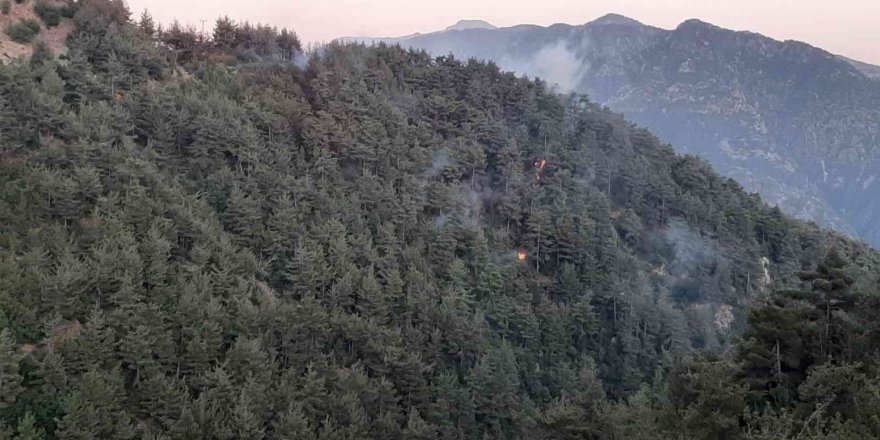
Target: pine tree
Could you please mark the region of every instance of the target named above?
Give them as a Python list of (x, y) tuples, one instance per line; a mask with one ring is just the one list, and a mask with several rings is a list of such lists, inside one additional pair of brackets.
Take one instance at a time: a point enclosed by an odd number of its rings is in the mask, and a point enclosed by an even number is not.
[(235, 438), (245, 440), (261, 440), (265, 437), (265, 433), (262, 422), (258, 418), (251, 409), (244, 395), (240, 395), (232, 411), (232, 424), (234, 428)]
[(65, 415), (58, 423), (57, 438), (64, 440), (75, 440), (95, 438), (105, 438), (130, 439), (135, 437), (134, 428), (128, 414), (123, 407), (123, 398), (124, 394), (121, 378), (112, 374), (103, 374), (93, 370), (84, 374), (81, 381), (76, 390), (63, 404)]
[(141, 14), (138, 22), (138, 26), (142, 32), (151, 37), (156, 34), (156, 29), (155, 24), (151, 15), (147, 9), (145, 9)]
[(166, 430), (174, 426), (180, 421), (185, 407), (189, 402), (186, 385), (181, 381), (163, 374), (151, 374), (142, 380), (137, 390), (140, 411), (156, 422)]
[(223, 16), (216, 20), (213, 35), (213, 39), (214, 43), (221, 47), (231, 48), (236, 42), (237, 27), (236, 23), (227, 16)]
[(19, 421), (16, 430), (15, 440), (43, 440), (46, 434), (44, 429), (35, 425), (36, 420), (32, 412), (27, 412)]
[(740, 439), (739, 427), (741, 414), (745, 405), (746, 390), (735, 381), (733, 371), (735, 367), (727, 359), (710, 358), (702, 362), (686, 361), (675, 368), (668, 379), (671, 401), (669, 406), (665, 408), (666, 414), (665, 427), (671, 433), (685, 433), (696, 438)]
[(22, 378), (19, 372), (19, 366), (20, 356), (10, 333), (9, 329), (5, 328), (0, 331), (0, 410), (6, 409), (14, 404), (23, 390), (22, 383)]
[(802, 273), (798, 276), (803, 280), (810, 282), (813, 290), (808, 292), (789, 291), (782, 294), (798, 299), (806, 300), (814, 309), (814, 316), (819, 317), (818, 322), (819, 353), (814, 355), (819, 361), (823, 358), (829, 360), (846, 360), (853, 355), (854, 344), (853, 337), (856, 331), (847, 315), (853, 311), (857, 299), (850, 289), (854, 281), (845, 271), (845, 260), (841, 257), (836, 249), (832, 249), (819, 265), (815, 271)]
[(508, 343), (503, 342), (500, 348), (493, 349), (481, 357), (472, 371), (469, 380), (475, 405), (475, 412), (478, 421), (482, 423), (487, 434), (504, 438), (514, 438), (518, 436), (517, 431), (523, 428), (524, 412), (529, 410), (529, 406), (525, 397), (519, 394), (519, 373), (516, 365), (513, 349)]
[(311, 440), (315, 439), (314, 429), (309, 423), (304, 414), (301, 406), (296, 403), (290, 403), (286, 411), (280, 414), (277, 420), (273, 422), (273, 432), (271, 435), (272, 440)]
[(371, 267), (366, 270), (361, 279), (359, 288), (357, 290), (356, 308), (363, 316), (371, 318), (381, 324), (387, 324), (390, 319), (390, 302), (386, 293), (383, 288), (376, 279), (373, 268)]
[(406, 439), (419, 440), (428, 440), (438, 438), (435, 429), (424, 420), (415, 408), (410, 408), (405, 429), (403, 430), (403, 434)]
[(245, 193), (241, 188), (236, 185), (232, 188), (224, 216), (224, 221), (227, 227), (230, 231), (238, 236), (241, 243), (253, 246), (259, 245), (258, 240), (262, 235), (262, 214), (259, 200)]
[(285, 28), (283, 28), (279, 34), (277, 43), (282, 52), (282, 57), (285, 59), (292, 59), (298, 53), (302, 51), (301, 43), (296, 33)]

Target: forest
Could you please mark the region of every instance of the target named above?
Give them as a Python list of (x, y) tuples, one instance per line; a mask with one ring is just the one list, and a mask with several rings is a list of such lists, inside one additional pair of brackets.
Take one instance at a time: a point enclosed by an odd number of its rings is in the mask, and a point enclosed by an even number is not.
[(504, 72), (491, 63), (442, 57), (384, 45), (330, 44), (304, 51), (294, 31), (219, 18), (210, 37), (174, 22), (164, 30), (145, 12), (133, 18), (122, 0), (81, 0), (61, 5), (74, 26), (62, 54), (36, 43), (31, 57), (0, 65), (0, 439), (303, 439), (868, 439), (880, 437), (880, 320), (880, 255), (864, 244), (788, 217), (695, 157), (678, 155), (648, 132), (580, 95), (559, 93), (543, 81)]

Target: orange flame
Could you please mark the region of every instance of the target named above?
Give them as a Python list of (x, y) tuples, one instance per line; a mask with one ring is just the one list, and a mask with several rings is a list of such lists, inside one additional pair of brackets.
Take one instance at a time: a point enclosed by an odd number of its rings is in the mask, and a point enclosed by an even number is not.
[(524, 251), (518, 251), (518, 252), (517, 256), (519, 261), (522, 262), (526, 261), (527, 257), (527, 253)]
[(534, 164), (536, 171), (536, 180), (540, 181), (542, 176), (543, 171), (546, 165), (547, 161), (543, 159), (536, 161)]

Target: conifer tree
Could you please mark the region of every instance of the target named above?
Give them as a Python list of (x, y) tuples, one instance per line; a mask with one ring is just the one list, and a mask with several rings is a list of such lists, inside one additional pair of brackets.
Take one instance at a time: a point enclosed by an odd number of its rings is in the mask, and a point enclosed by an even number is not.
[(223, 47), (231, 47), (235, 44), (236, 40), (237, 24), (226, 16), (216, 19), (213, 35), (213, 40), (216, 45)]
[(156, 34), (156, 29), (154, 21), (151, 15), (148, 10), (144, 9), (144, 10), (141, 14), (138, 22), (138, 26), (142, 32), (144, 32), (147, 36), (151, 37)]
[(19, 364), (20, 356), (12, 338), (9, 329), (5, 328), (0, 331), (0, 397), (0, 410), (7, 408), (14, 404), (19, 395), (23, 390), (22, 383), (22, 378), (19, 373)]
[(108, 438), (129, 439), (135, 437), (135, 432), (129, 416), (123, 407), (123, 392), (121, 379), (113, 373), (106, 374), (91, 370), (83, 375), (81, 382), (74, 393), (63, 404), (65, 415), (58, 423), (58, 430), (56, 434), (58, 438), (68, 440), (94, 438)]
[(28, 412), (19, 420), (16, 430), (15, 440), (41, 440), (45, 439), (45, 430), (35, 425), (36, 419), (32, 413)]

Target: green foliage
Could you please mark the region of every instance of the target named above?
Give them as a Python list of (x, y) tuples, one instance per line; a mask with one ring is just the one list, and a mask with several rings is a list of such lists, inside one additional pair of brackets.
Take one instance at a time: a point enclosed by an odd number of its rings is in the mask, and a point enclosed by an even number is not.
[(149, 11), (145, 9), (141, 14), (137, 25), (143, 33), (144, 32), (147, 36), (153, 37), (156, 34), (157, 30), (155, 23)]
[(222, 47), (230, 47), (235, 44), (237, 28), (236, 23), (226, 16), (217, 19), (213, 33), (213, 37), (214, 43)]
[(787, 404), (797, 397), (797, 389), (806, 378), (811, 367), (830, 361), (844, 361), (851, 360), (870, 343), (859, 335), (865, 330), (850, 317), (858, 299), (853, 293), (850, 287), (853, 281), (845, 271), (845, 262), (836, 250), (829, 253), (815, 271), (798, 274), (800, 278), (810, 284), (811, 290), (786, 290), (777, 295), (766, 305), (753, 309), (750, 316), (751, 327), (744, 335), (745, 342), (741, 347), (740, 353), (750, 386), (756, 396), (769, 396), (776, 404)]
[(1, 1), (0, 2), (0, 13), (1, 13), (5, 15), (10, 13), (11, 9), (11, 4), (10, 0), (3, 0)]
[(734, 379), (736, 371), (735, 365), (724, 359), (709, 358), (692, 361), (685, 361), (676, 366), (671, 372), (667, 380), (670, 403), (664, 423), (669, 433), (686, 432), (693, 438), (734, 439), (739, 438), (740, 414), (745, 406), (745, 391)]
[(113, 25), (119, 26), (128, 25), (130, 16), (126, 3), (122, 0), (81, 0), (75, 3), (77, 5), (74, 17), (78, 27), (81, 30), (99, 35), (105, 32), (111, 31), (110, 26)]
[(14, 41), (21, 44), (27, 44), (33, 41), (34, 39), (39, 33), (41, 29), (39, 23), (34, 20), (28, 19), (26, 20), (22, 20), (17, 23), (7, 25), (4, 29), (4, 32)]
[[(178, 25), (150, 40), (149, 19), (131, 25), (123, 4), (114, 0), (80, 1), (65, 61), (48, 56), (0, 67), (0, 133), (6, 145), (0, 163), (0, 343), (1, 424), (27, 438), (528, 438), (746, 438), (808, 426), (810, 435), (870, 432), (877, 380), (872, 361), (855, 354), (874, 352), (869, 311), (880, 309), (869, 296), (848, 303), (857, 286), (874, 286), (878, 255), (862, 246), (781, 215), (693, 158), (677, 156), (653, 137), (580, 96), (556, 96), (541, 83), (501, 72), (495, 66), (381, 46), (329, 45), (303, 69), (279, 60), (281, 48), (299, 48), (289, 34), (284, 45), (265, 27), (231, 23), (230, 50), (254, 50), (254, 62), (211, 61), (209, 55), (230, 55), (219, 44), (202, 42)], [(804, 294), (772, 296), (795, 312), (749, 308), (751, 298), (771, 296), (772, 285), (761, 276), (766, 255), (773, 283)], [(761, 360), (777, 337), (784, 337), (792, 373), (784, 383)], [(693, 355), (701, 347), (723, 352), (742, 330), (748, 339), (731, 355)], [(843, 263), (817, 265), (831, 246), (839, 246)], [(760, 391), (789, 389), (789, 402), (769, 400)], [(794, 271), (818, 266), (815, 276)], [(671, 298), (682, 284), (693, 290)], [(866, 403), (854, 411), (852, 396)], [(819, 342), (809, 350), (800, 339)]]
[(36, 426), (36, 419), (32, 413), (28, 412), (22, 417), (17, 426), (15, 440), (41, 440), (45, 439), (45, 431), (41, 428)]
[(20, 356), (8, 329), (2, 329), (0, 332), (0, 411), (12, 406), (22, 391), (22, 378), (19, 373), (19, 360)]
[(76, 10), (75, 3), (59, 4), (45, 0), (37, 0), (34, 6), (34, 11), (40, 18), (47, 27), (53, 27), (61, 23), (62, 18), (72, 18)]
[(171, 26), (159, 36), (160, 40), (175, 50), (179, 59), (186, 61), (196, 58), (219, 54), (234, 55), (239, 61), (250, 62), (273, 60), (290, 60), (302, 51), (301, 43), (295, 32), (284, 28), (279, 32), (277, 28), (261, 24), (253, 25), (248, 22), (237, 23), (224, 15), (216, 20), (211, 40), (207, 41), (192, 26), (186, 27), (176, 21), (172, 22)]

